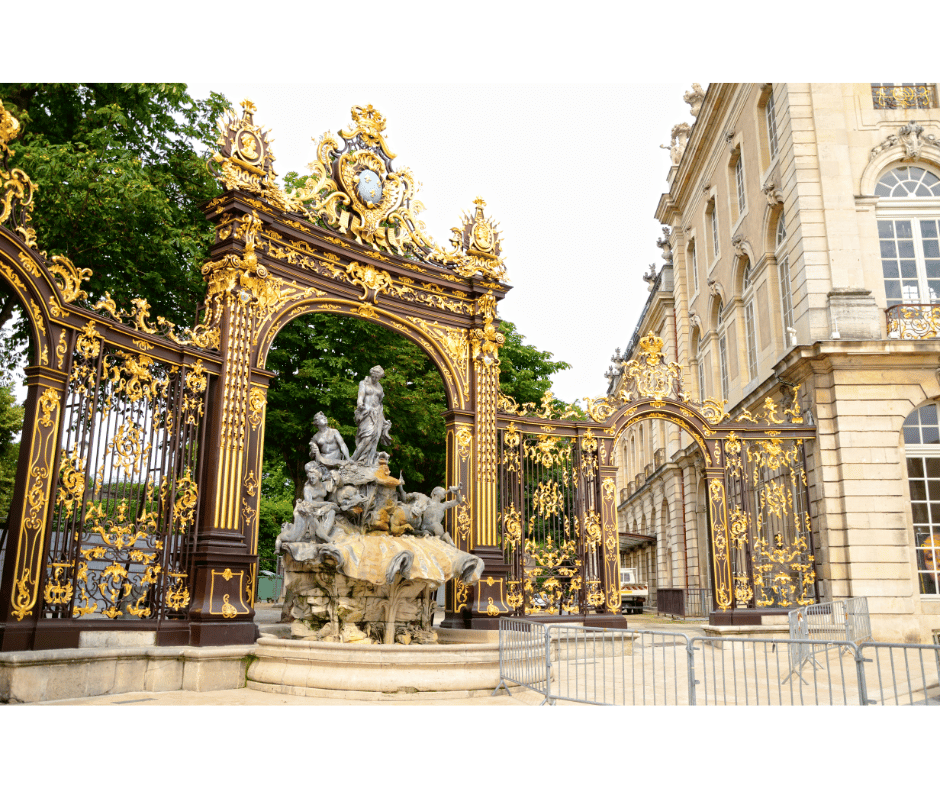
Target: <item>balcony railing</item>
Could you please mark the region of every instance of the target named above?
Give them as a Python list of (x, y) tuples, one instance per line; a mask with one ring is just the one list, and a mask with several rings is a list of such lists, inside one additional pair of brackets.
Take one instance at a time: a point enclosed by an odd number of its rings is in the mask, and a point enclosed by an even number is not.
[(907, 83), (903, 84), (883, 83), (871, 83), (872, 100), (874, 109), (932, 108), (936, 106), (933, 84), (927, 83)]
[(940, 337), (940, 304), (899, 304), (885, 309), (888, 339), (924, 339)]

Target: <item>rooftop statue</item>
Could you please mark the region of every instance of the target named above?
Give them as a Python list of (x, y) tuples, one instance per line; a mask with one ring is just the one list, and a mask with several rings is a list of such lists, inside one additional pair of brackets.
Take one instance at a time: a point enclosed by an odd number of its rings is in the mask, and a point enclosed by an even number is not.
[[(315, 416), (317, 431), (310, 440), (310, 460), (305, 467), (307, 475), (303, 497), (296, 502), (293, 522), (285, 523), (276, 543), (276, 551), (285, 555), (287, 601), (283, 619), (290, 622), (293, 636), (328, 641), (368, 641), (388, 643), (432, 642), (437, 638), (432, 629), (435, 591), (452, 577), (472, 585), (482, 576), (483, 560), (458, 549), (442, 523), (447, 510), (465, 503), (459, 487), (436, 487), (430, 495), (405, 491), (403, 475), (396, 478), (389, 472), (388, 453), (378, 451), (378, 443), (388, 441), (389, 422), (383, 412), (382, 367), (375, 366), (360, 384), (355, 415), (357, 425), (356, 448), (351, 458), (339, 431), (331, 427), (322, 411)], [(448, 502), (449, 493), (458, 496)]]

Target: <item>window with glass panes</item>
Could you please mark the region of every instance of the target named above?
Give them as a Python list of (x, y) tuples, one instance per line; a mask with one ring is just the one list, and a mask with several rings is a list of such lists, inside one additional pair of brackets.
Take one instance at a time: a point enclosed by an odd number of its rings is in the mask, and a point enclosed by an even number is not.
[(903, 432), (914, 536), (915, 559), (917, 570), (917, 584), (919, 593), (930, 595), (940, 594), (940, 421), (936, 403), (931, 403), (912, 412), (904, 422)]
[(690, 265), (691, 288), (690, 289), (692, 293), (698, 292), (698, 275), (696, 251), (694, 242), (689, 245), (688, 250)]
[(925, 200), (923, 208), (909, 202), (900, 204), (917, 213), (940, 213), (940, 204), (936, 208), (925, 201), (940, 197), (940, 178), (922, 167), (902, 166), (889, 171), (879, 180), (875, 190), (876, 195), (885, 199), (879, 203), (878, 230), (887, 307), (903, 303), (933, 303), (940, 300), (940, 219), (930, 215), (890, 218), (882, 214), (899, 210), (892, 208), (891, 200)]
[(709, 219), (713, 244), (713, 254), (716, 259), (719, 255), (719, 241), (718, 228), (715, 201), (711, 199), (707, 211), (709, 215)]
[(782, 248), (787, 236), (784, 217), (782, 212), (778, 219), (775, 236), (775, 249), (778, 256), (781, 298), (781, 310), (784, 334), (784, 346), (789, 348), (792, 344), (790, 334), (786, 329), (794, 327), (793, 320), (792, 297), (788, 255), (784, 254)]
[(768, 137), (769, 150), (771, 159), (776, 158), (778, 150), (778, 138), (774, 107), (773, 91), (769, 92), (767, 102), (765, 106), (765, 113)]
[(737, 193), (738, 207), (739, 215), (744, 214), (746, 205), (744, 188), (743, 169), (743, 159), (739, 148), (737, 159), (735, 165), (735, 177)]
[(788, 328), (793, 328), (793, 314), (790, 275), (788, 256), (785, 255), (780, 262), (779, 266), (779, 270), (781, 289), (781, 301), (785, 348), (791, 346), (792, 342)]
[(745, 266), (743, 277), (743, 296), (746, 300), (745, 305), (745, 330), (746, 338), (749, 380), (755, 379), (757, 372), (756, 328), (755, 322), (750, 263)]
[[(721, 395), (724, 400), (728, 400), (729, 381), (727, 357), (727, 351), (726, 334), (721, 333), (719, 340), (719, 357), (721, 388)], [(723, 324), (723, 318), (722, 313), (723, 305), (719, 302), (718, 311), (718, 319), (717, 323), (720, 328)]]

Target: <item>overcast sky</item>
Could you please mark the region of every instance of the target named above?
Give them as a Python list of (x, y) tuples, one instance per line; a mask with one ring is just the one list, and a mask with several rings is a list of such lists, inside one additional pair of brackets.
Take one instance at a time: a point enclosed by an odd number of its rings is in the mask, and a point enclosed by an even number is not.
[(192, 96), (202, 98), (215, 89), (236, 104), (249, 97), (256, 105), (255, 121), (271, 130), (278, 175), (292, 170), (305, 173), (316, 152), (316, 140), (327, 129), (335, 133), (349, 124), (351, 106), (371, 104), (387, 117), (386, 139), (397, 167), (409, 167), (421, 183), (418, 197), (427, 209), (422, 215), (437, 244), (449, 248), (450, 231), (479, 194), (487, 203), (485, 211), (498, 221), (512, 290), (499, 306), (500, 317), (513, 321), (529, 343), (571, 364), (573, 369), (554, 375), (554, 394), (567, 402), (606, 391), (605, 373), (615, 346), (626, 346), (648, 293), (641, 278), (651, 262), (662, 263), (657, 241), (662, 231), (653, 216), (669, 166), (669, 152), (657, 146), (668, 143), (673, 124), (694, 121), (682, 97), (698, 74), (690, 72), (689, 83), (649, 84), (464, 85), (189, 83)]

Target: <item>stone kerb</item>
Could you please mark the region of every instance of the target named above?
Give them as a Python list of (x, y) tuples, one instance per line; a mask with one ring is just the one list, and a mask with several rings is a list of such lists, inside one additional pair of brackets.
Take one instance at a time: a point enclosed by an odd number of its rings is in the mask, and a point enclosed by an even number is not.
[(245, 686), (246, 665), (256, 646), (193, 647), (141, 647), (56, 649), (31, 652), (11, 652), (0, 654), (0, 703), (22, 703), (59, 700), (144, 691), (163, 692), (182, 690), (201, 692), (241, 688)]

